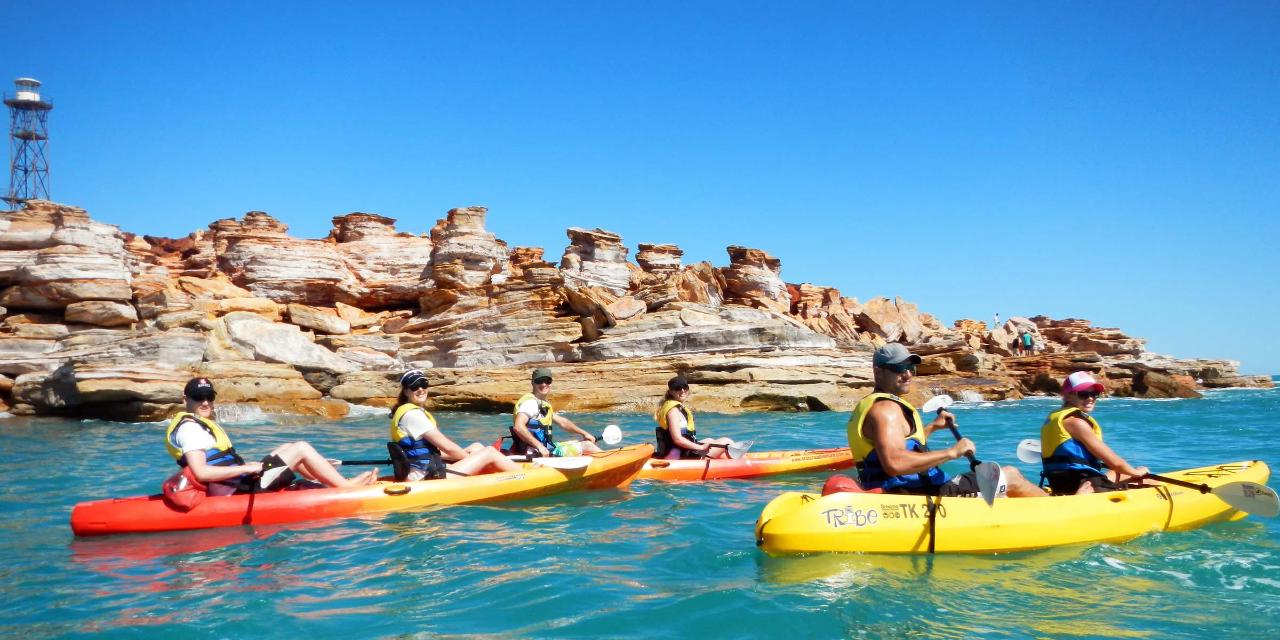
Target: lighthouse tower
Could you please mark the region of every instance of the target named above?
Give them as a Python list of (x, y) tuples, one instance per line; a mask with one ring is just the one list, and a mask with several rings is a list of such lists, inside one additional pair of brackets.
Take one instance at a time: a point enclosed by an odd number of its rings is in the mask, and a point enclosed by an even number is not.
[(4, 103), (10, 110), (10, 165), (11, 173), (9, 189), (3, 199), (11, 205), (16, 206), (32, 199), (49, 199), (49, 170), (46, 152), (48, 137), (48, 115), (53, 106), (51, 102), (41, 97), (39, 90), (41, 83), (34, 78), (17, 78), (15, 82), (15, 92), (4, 96)]

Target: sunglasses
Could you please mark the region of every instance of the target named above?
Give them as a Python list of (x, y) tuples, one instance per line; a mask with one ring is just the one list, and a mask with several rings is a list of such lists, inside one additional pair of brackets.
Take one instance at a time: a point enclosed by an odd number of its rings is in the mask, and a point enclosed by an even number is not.
[(211, 404), (215, 399), (215, 394), (206, 392), (198, 392), (188, 397), (189, 399), (196, 403), (210, 402)]
[(553, 381), (552, 378), (543, 377), (545, 378), (540, 378), (534, 381), (535, 384), (552, 384)]
[(1094, 399), (1098, 398), (1101, 394), (1099, 391), (1087, 391), (1075, 392), (1079, 397), (1083, 399)]
[(422, 382), (418, 382), (410, 386), (409, 388), (411, 391), (415, 391), (429, 388), (429, 383), (423, 381)]
[(691, 388), (690, 387), (686, 385), (687, 386), (679, 386), (672, 388), (672, 391), (687, 391)]
[(879, 366), (894, 373), (899, 374), (909, 371), (913, 373), (916, 371), (917, 365), (909, 362), (900, 364), (888, 363)]

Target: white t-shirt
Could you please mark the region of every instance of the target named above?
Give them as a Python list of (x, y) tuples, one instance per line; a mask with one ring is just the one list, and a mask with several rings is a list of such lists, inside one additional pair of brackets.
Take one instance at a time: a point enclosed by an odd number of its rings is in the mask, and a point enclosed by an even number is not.
[(399, 425), (404, 432), (408, 433), (410, 437), (416, 440), (422, 438), (424, 434), (437, 429), (437, 426), (432, 419), (428, 416), (426, 412), (420, 409), (406, 411), (404, 415), (400, 418)]
[(191, 420), (187, 420), (176, 429), (173, 434), (173, 440), (183, 454), (193, 451), (204, 451), (216, 448), (216, 440), (204, 427)]

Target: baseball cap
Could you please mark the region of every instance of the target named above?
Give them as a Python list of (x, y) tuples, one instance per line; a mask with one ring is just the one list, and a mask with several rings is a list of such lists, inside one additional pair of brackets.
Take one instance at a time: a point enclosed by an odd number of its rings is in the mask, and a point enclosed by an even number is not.
[(1073, 393), (1091, 390), (1099, 392), (1105, 391), (1105, 387), (1101, 383), (1097, 382), (1091, 374), (1085, 371), (1078, 371), (1069, 375), (1063, 382), (1063, 393)]
[(214, 388), (210, 380), (204, 377), (190, 379), (186, 384), (183, 391), (184, 396), (194, 399), (198, 395), (206, 395), (212, 397), (216, 395)]
[(873, 366), (879, 366), (890, 364), (899, 364), (909, 361), (915, 364), (919, 364), (921, 360), (920, 356), (912, 354), (905, 346), (899, 343), (890, 343), (876, 349), (873, 356)]
[(553, 378), (551, 369), (544, 367), (534, 368), (532, 373), (531, 380), (535, 381), (541, 378)]
[(687, 380), (684, 376), (680, 375), (672, 378), (668, 381), (667, 386), (668, 390), (685, 389), (689, 387), (689, 384)]
[(400, 379), (400, 383), (402, 387), (411, 387), (420, 382), (426, 382), (427, 379), (424, 373), (418, 369), (412, 369), (405, 372)]

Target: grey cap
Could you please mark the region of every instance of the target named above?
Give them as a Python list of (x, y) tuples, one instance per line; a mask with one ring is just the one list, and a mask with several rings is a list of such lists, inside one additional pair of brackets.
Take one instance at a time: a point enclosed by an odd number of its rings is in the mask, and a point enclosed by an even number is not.
[(890, 343), (876, 349), (873, 358), (873, 366), (879, 366), (890, 364), (900, 364), (907, 361), (917, 364), (921, 363), (921, 358), (917, 355), (912, 354), (905, 346), (899, 343)]
[(533, 369), (531, 380), (535, 381), (541, 378), (553, 378), (552, 371), (550, 368), (542, 367)]

